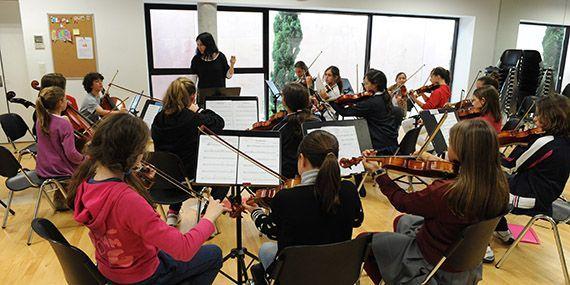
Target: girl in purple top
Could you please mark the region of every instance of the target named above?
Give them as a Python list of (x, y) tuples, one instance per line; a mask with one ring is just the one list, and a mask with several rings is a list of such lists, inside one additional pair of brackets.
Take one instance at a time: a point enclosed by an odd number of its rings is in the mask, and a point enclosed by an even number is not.
[[(37, 154), (36, 171), (39, 177), (46, 178), (53, 178), (70, 177), (79, 164), (84, 160), (84, 156), (78, 152), (75, 146), (73, 128), (67, 117), (59, 115), (67, 108), (65, 93), (63, 89), (57, 86), (53, 86), (42, 89), (36, 101), (36, 106), (37, 120), (36, 124), (37, 140)], [(59, 192), (55, 192), (54, 196), (54, 200), (57, 209), (62, 210), (66, 208), (63, 197)]]

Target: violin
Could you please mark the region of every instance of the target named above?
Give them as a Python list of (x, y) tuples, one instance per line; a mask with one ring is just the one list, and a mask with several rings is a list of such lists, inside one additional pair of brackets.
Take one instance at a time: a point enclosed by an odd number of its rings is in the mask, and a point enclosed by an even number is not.
[(340, 105), (348, 105), (370, 98), (374, 96), (373, 92), (372, 92), (367, 91), (356, 94), (346, 94), (339, 97), (335, 100), (336, 103)]
[(280, 191), (284, 189), (289, 189), (295, 187), (301, 183), (301, 177), (297, 177), (295, 178), (286, 180), (280, 185), (276, 187), (263, 189), (259, 189), (255, 191), (255, 195), (251, 197), (245, 202), (250, 205), (256, 204), (262, 207), (267, 208), (271, 208), (271, 202), (274, 196)]
[(373, 156), (365, 157), (362, 156), (358, 157), (354, 157), (350, 159), (342, 158), (339, 161), (340, 166), (344, 168), (349, 168), (361, 162), (365, 158), (370, 161), (376, 161), (381, 163), (383, 168), (397, 171), (407, 173), (412, 175), (433, 178), (451, 178), (456, 176), (458, 171), (457, 165), (449, 161), (433, 160), (424, 161), (415, 156)]
[(280, 111), (270, 116), (271, 117), (267, 120), (254, 123), (250, 129), (250, 130), (255, 131), (260, 131), (271, 130), (277, 125), (287, 116), (287, 112), (285, 111)]
[[(93, 126), (93, 122), (92, 122), (73, 107), (70, 101), (67, 101), (67, 108), (63, 111), (62, 115), (67, 116), (74, 130), (75, 142), (76, 147), (78, 150), (82, 150), (86, 143), (90, 141), (93, 137), (94, 133)], [(41, 90), (40, 83), (36, 80), (31, 81), (31, 87), (39, 92)]]
[(109, 91), (118, 73), (118, 69), (109, 83), (106, 91), (103, 87), (102, 91), (103, 95), (101, 99), (100, 105), (104, 110), (111, 111), (118, 110), (119, 106), (122, 110), (126, 109), (126, 107), (122, 100), (121, 101), (118, 97), (114, 97), (110, 96)]
[(423, 86), (415, 90), (410, 91), (410, 94), (417, 93), (430, 93), (434, 91), (439, 88), (440, 85), (435, 83), (430, 85), (424, 86)]
[(544, 135), (544, 131), (539, 128), (533, 128), (526, 130), (522, 131), (512, 130), (501, 131), (498, 135), (499, 145), (501, 146), (505, 146), (517, 144), (528, 144)]

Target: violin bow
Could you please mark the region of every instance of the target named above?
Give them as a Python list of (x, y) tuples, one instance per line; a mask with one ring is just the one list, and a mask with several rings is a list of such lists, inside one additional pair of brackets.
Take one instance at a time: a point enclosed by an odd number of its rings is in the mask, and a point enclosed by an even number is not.
[(252, 158), (248, 155), (226, 141), (220, 137), (214, 132), (208, 128), (204, 125), (197, 128), (201, 133), (206, 135), (215, 141), (229, 149), (233, 152), (241, 156), (253, 164), (269, 174), (279, 179), (280, 181), (284, 182), (288, 179), (263, 164)]
[(473, 81), (467, 93), (466, 100), (467, 98), (471, 92), (475, 84), (478, 79), (480, 74), (481, 74), (482, 70), (478, 70), (478, 72)]
[(152, 164), (142, 159), (141, 163), (142, 165), (150, 168), (160, 177), (169, 183), (177, 188), (193, 197), (200, 199), (204, 199), (205, 197), (199, 192), (193, 189), (192, 189), (190, 185), (187, 187), (169, 175), (165, 173)]
[(104, 94), (105, 96), (109, 95), (109, 91), (111, 87), (112, 85), (113, 87), (113, 83), (119, 71), (118, 68), (116, 72), (114, 75), (111, 80), (108, 84), (108, 87)]
[(532, 104), (529, 107), (523, 116), (518, 123), (514, 129), (515, 130), (519, 129), (522, 125), (524, 121), (529, 114), (531, 110), (534, 106), (535, 105), (535, 101), (533, 100)]
[(147, 98), (157, 101), (162, 101), (162, 100), (150, 96), (142, 93), (144, 93), (144, 90), (140, 92), (135, 91), (125, 87), (118, 85), (119, 84), (110, 83), (110, 85), (130, 93), (141, 96)]
[(413, 74), (408, 77), (407, 78), (404, 82), (398, 85), (396, 85), (396, 87), (393, 92), (389, 95), (393, 96), (396, 92), (396, 91), (400, 89), (400, 87), (407, 83), (410, 79), (414, 77), (418, 72), (424, 68), (426, 64), (425, 63), (421, 65)]
[(443, 116), (436, 126), (433, 132), (432, 133), (424, 143), (421, 148), (417, 155), (417, 157), (420, 157), (427, 149), (428, 144), (432, 142), (439, 131), (441, 127), (446, 120), (448, 115), (448, 112), (445, 112)]

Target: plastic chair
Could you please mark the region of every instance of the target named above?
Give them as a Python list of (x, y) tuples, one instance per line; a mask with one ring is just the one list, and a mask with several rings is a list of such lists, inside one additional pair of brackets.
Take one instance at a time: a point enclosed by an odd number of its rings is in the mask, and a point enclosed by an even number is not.
[(31, 135), (35, 142), (36, 138), (24, 121), (18, 114), (13, 113), (9, 113), (0, 115), (0, 124), (9, 141), (12, 145), (18, 155), (18, 161), (21, 161), (22, 156), (26, 154), (30, 154), (34, 159), (36, 158), (37, 148), (36, 143), (31, 144), (20, 150), (19, 151), (15, 144), (15, 141), (25, 136), (27, 132)]
[[(37, 218), (42, 196), (46, 197), (51, 206), (55, 211), (55, 206), (48, 195), (49, 192), (60, 191), (65, 198), (66, 194), (58, 179), (46, 179), (40, 178), (34, 170), (24, 169), (18, 161), (7, 148), (0, 146), (0, 175), (7, 178), (5, 182), (6, 186), (10, 192), (2, 225), (2, 229), (6, 228), (7, 221), (14, 192), (18, 192), (30, 188), (38, 188), (38, 195), (35, 206), (33, 219)], [(30, 228), (27, 241), (30, 246), (32, 238), (32, 229)], [(48, 188), (53, 188), (49, 190)]]
[[(182, 162), (179, 157), (174, 154), (166, 152), (162, 152), (150, 152), (147, 161), (156, 167), (166, 174), (178, 181), (183, 182), (190, 187), (190, 180), (185, 175)], [(151, 196), (154, 202), (161, 205), (170, 205), (183, 202), (191, 198), (192, 198), (189, 194), (175, 187), (165, 180), (156, 175), (156, 181), (149, 190)], [(197, 208), (197, 221), (199, 218), (202, 205), (202, 201), (199, 200)], [(159, 205), (159, 209), (164, 217), (166, 218), (163, 207)]]
[(354, 284), (358, 282), (360, 275), (362, 271), (363, 263), (370, 251), (370, 245), (372, 234), (367, 234), (353, 240), (331, 244), (323, 245), (299, 246), (294, 246), (283, 249), (277, 257), (272, 266), (272, 270), (269, 274), (270, 284), (277, 282), (282, 285), (297, 284), (295, 285), (312, 284), (333, 284), (342, 285)]
[(68, 284), (84, 284), (88, 285), (92, 284), (96, 285), (103, 284), (110, 284), (102, 274), (98, 270), (96, 266), (84, 252), (76, 247), (69, 244), (69, 243), (57, 228), (49, 220), (41, 218), (37, 218), (32, 221), (31, 226), (34, 231), (40, 236), (49, 242), (57, 257), (63, 270), (65, 278)]
[(496, 268), (500, 268), (531, 227), (533, 226), (536, 221), (541, 220), (547, 221), (551, 224), (562, 269), (566, 284), (570, 284), (570, 278), (565, 258), (561, 239), (558, 228), (558, 224), (564, 224), (570, 222), (570, 204), (562, 199), (559, 199), (553, 202), (553, 213), (552, 217), (543, 214), (539, 214), (532, 217), (514, 242), (495, 266)]
[(481, 264), (493, 232), (500, 219), (502, 216), (490, 219), (471, 225), (464, 229), (462, 234), (455, 243), (448, 248), (440, 260), (430, 272), (422, 284), (427, 284), (433, 277), (444, 263), (449, 264), (456, 270), (462, 272), (472, 270)]

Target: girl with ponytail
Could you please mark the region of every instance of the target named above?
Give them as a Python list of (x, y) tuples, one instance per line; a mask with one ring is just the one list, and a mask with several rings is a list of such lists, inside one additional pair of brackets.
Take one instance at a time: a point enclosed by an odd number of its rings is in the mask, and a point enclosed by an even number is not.
[[(439, 87), (433, 91), (430, 96), (425, 95), (425, 93), (420, 93), (415, 96), (410, 96), (410, 98), (424, 110), (435, 109), (443, 108), (449, 101), (451, 97), (451, 91), (449, 87), (451, 80), (451, 76), (449, 71), (442, 67), (436, 67), (431, 71), (430, 78), (430, 83), (439, 85)], [(420, 97), (420, 95), (425, 102), (421, 102), (417, 97)]]
[(99, 271), (114, 284), (177, 284), (181, 283), (200, 284), (212, 284), (222, 264), (221, 249), (215, 245), (202, 245), (214, 231), (214, 222), (221, 213), (227, 210), (219, 201), (210, 198), (208, 209), (202, 219), (186, 233), (182, 233), (177, 229), (169, 226), (162, 220), (153, 207), (150, 195), (130, 171), (141, 162), (149, 139), (148, 126), (140, 119), (125, 113), (107, 115), (98, 126), (91, 142), (86, 149), (87, 159), (75, 173), (69, 186), (68, 204), (74, 208), (74, 220), (88, 227), (91, 240), (95, 248), (95, 255)]
[(325, 131), (317, 130), (309, 134), (303, 139), (298, 148), (297, 169), (301, 176), (301, 184), (291, 189), (284, 190), (277, 193), (271, 203), (271, 212), (267, 215), (260, 207), (244, 205), (251, 214), (257, 228), (275, 242), (264, 243), (260, 249), (259, 256), (262, 264), (265, 269), (272, 263), (278, 251), (288, 246), (325, 244), (339, 242), (351, 239), (352, 235), (352, 229), (360, 226), (363, 220), (363, 213), (361, 203), (357, 193), (355, 185), (348, 181), (341, 181), (338, 159), (338, 142), (333, 135)]
[[(37, 137), (37, 146), (36, 169), (38, 176), (45, 179), (70, 177), (78, 166), (84, 159), (83, 155), (77, 151), (75, 144), (73, 128), (67, 117), (59, 115), (66, 109), (67, 105), (64, 89), (56, 86), (42, 88), (36, 101), (36, 111), (37, 117), (35, 126)], [(63, 196), (58, 190), (54, 194), (54, 202), (57, 210), (64, 210), (68, 208), (65, 205)]]
[(370, 98), (366, 99), (349, 106), (342, 106), (331, 101), (331, 105), (339, 115), (346, 116), (360, 117), (366, 119), (372, 142), (373, 148), (383, 154), (393, 154), (398, 145), (397, 138), (398, 134), (398, 130), (404, 115), (403, 110), (396, 106), (392, 106), (391, 98), (386, 89), (387, 81), (385, 74), (382, 71), (371, 69), (365, 74), (364, 81), (364, 87), (365, 91), (375, 94)]

